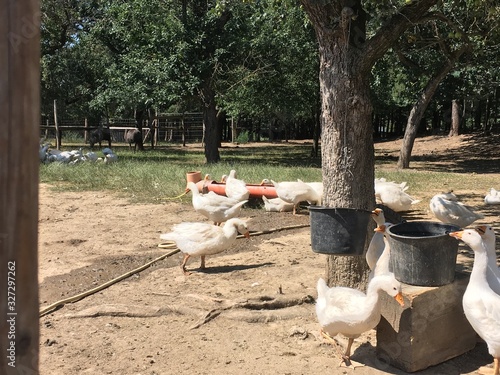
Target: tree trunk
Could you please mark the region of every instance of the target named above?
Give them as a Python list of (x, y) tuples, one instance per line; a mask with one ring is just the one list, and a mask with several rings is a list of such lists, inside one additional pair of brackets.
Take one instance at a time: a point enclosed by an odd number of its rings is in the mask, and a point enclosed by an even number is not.
[[(369, 94), (369, 84), (370, 72), (373, 65), (397, 40), (402, 33), (424, 14), (438, 0), (422, 0), (403, 7), (381, 27), (379, 31), (370, 40), (366, 42), (366, 14), (362, 8), (360, 0), (354, 0), (350, 2), (334, 1), (300, 0), (315, 30), (319, 46), (320, 66), (320, 91), (322, 99), (321, 136), (322, 171), (324, 187), (324, 206), (369, 209), (375, 208), (374, 185), (374, 154), (371, 98)], [(337, 256), (329, 255), (326, 267), (327, 283), (361, 288), (366, 280), (367, 265), (364, 256)], [(368, 236), (370, 229), (360, 235)]]
[(448, 57), (447, 62), (435, 76), (431, 78), (422, 92), (420, 97), (412, 108), (409, 115), (398, 162), (397, 167), (401, 169), (405, 169), (409, 168), (411, 154), (419, 125), (430, 102), (440, 83), (452, 69), (460, 57), (469, 47), (465, 45), (455, 51), (452, 55)]
[(215, 93), (210, 87), (206, 86), (203, 90), (202, 96), (203, 106), (203, 114), (204, 136), (204, 144), (206, 163), (210, 164), (220, 162), (219, 143), (219, 134), (217, 124), (217, 113), (215, 101)]
[[(322, 130), (322, 169), (323, 181), (330, 181), (335, 183), (326, 183), (324, 193), (324, 205), (331, 207), (371, 209), (374, 207), (374, 154), (371, 119), (372, 109), (369, 93), (368, 76), (356, 74), (356, 69), (339, 72), (346, 66), (354, 67), (359, 56), (353, 50), (347, 51), (339, 44), (331, 44), (332, 50), (324, 48), (320, 56), (322, 66), (329, 66), (329, 69), (320, 69), (320, 84), (323, 101), (321, 122)], [(354, 287), (365, 282), (366, 263), (363, 256), (329, 256), (327, 263), (328, 285), (344, 285)], [(367, 233), (360, 233), (357, 235), (367, 235)]]
[(237, 135), (237, 124), (233, 119), (231, 122), (231, 143), (236, 143)]
[(451, 137), (460, 135), (459, 134), (460, 121), (460, 117), (459, 110), (460, 110), (459, 105), (457, 100), (452, 100), (452, 109), (451, 122), (451, 126), (450, 131), (448, 135)]
[[(322, 100), (321, 107), (321, 140), (322, 174), (324, 185), (324, 195), (323, 204), (328, 207), (372, 209), (375, 205), (374, 192), (374, 151), (371, 120), (372, 108), (369, 92), (369, 74), (361, 74), (358, 63), (361, 59), (360, 50), (349, 45), (344, 33), (326, 28), (316, 28), (320, 50), (320, 91)], [(352, 287), (359, 287), (365, 283), (367, 266), (364, 256), (341, 256), (329, 255), (326, 263), (327, 284), (332, 285), (342, 285)], [(352, 10), (344, 10), (347, 19)], [(357, 235), (367, 236), (368, 232)]]
[(227, 121), (227, 119), (225, 111), (219, 110), (216, 115), (217, 136), (218, 142), (218, 147), (220, 147), (223, 145), (221, 144), (223, 137), (223, 130), (225, 125)]

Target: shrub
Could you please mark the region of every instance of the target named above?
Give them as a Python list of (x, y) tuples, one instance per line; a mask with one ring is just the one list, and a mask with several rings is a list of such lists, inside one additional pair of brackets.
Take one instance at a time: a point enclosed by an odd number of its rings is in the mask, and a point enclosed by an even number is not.
[(248, 143), (249, 141), (249, 132), (245, 130), (245, 131), (240, 132), (237, 137), (236, 140), (238, 143)]

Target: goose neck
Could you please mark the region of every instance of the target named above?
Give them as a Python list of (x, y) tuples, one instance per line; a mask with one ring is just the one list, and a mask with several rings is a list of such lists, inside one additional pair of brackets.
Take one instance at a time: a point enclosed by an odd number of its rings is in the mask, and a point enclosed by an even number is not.
[(474, 259), (472, 271), (470, 276), (470, 280), (479, 281), (486, 281), (486, 273), (488, 265), (488, 256), (486, 252), (483, 248), (481, 251), (474, 251)]

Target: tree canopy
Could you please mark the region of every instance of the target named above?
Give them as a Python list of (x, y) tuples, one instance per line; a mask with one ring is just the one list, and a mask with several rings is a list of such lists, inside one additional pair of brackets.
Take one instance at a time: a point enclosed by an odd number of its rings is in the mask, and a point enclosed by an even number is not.
[[(311, 136), (319, 106), (319, 61), (316, 34), (301, 5), (295, 0), (256, 1), (158, 0), (144, 1), (88, 0), (73, 2), (58, 0), (43, 0), (42, 5), (41, 48), (42, 113), (50, 115), (53, 100), (58, 99), (60, 111), (67, 116), (91, 118), (96, 121), (106, 117), (132, 117), (136, 112), (150, 109), (160, 112), (174, 110), (205, 111), (211, 109), (205, 120), (212, 124), (207, 130), (211, 135), (210, 148), (217, 148), (220, 136), (216, 116), (220, 113), (237, 118), (243, 117), (270, 123), (278, 121), (286, 126), (298, 121), (308, 122)], [(429, 131), (446, 131), (449, 124), (446, 119), (453, 99), (461, 99), (466, 119), (462, 125), (464, 130), (480, 129), (489, 130), (498, 122), (499, 7), (491, 0), (458, 0), (438, 3), (423, 17), (399, 35), (385, 54), (370, 50), (365, 52), (376, 56), (369, 83), (374, 104), (374, 133), (402, 134), (411, 108), (426, 85), (454, 52), (467, 44), (468, 48), (441, 82), (423, 115)], [(390, 28), (398, 17), (404, 16), (401, 10), (413, 8), (417, 2), (365, 1), (362, 10), (350, 17), (367, 20), (350, 36), (355, 39), (364, 33), (371, 39), (379, 27)], [(219, 160), (218, 152), (208, 152), (207, 161), (215, 162)], [(341, 6), (329, 22), (336, 22), (342, 14)]]

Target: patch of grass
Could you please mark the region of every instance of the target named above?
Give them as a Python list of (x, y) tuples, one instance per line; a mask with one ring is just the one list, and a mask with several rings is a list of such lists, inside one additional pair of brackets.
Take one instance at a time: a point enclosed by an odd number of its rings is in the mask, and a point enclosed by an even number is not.
[[(290, 157), (287, 162), (284, 155), (276, 152), (269, 153), (266, 148), (258, 147), (228, 149), (221, 151), (223, 162), (215, 164), (205, 164), (203, 150), (197, 148), (161, 147), (143, 152), (134, 152), (125, 147), (112, 146), (118, 157), (118, 162), (109, 164), (85, 162), (72, 165), (53, 163), (40, 165), (40, 182), (51, 184), (56, 190), (79, 191), (110, 191), (121, 194), (133, 201), (142, 202), (156, 202), (180, 195), (186, 188), (186, 173), (190, 171), (200, 171), (202, 175), (209, 174), (212, 179), (219, 181), (224, 174), (228, 175), (231, 169), (237, 170), (238, 177), (249, 183), (259, 183), (266, 178), (278, 181), (302, 179), (306, 181), (321, 181), (321, 168), (311, 164), (302, 165), (301, 161), (308, 160), (309, 147), (293, 146), (279, 148)], [(73, 149), (69, 143), (63, 149)], [(190, 200), (189, 195), (181, 199)], [(95, 151), (101, 156), (99, 151)]]
[[(238, 177), (249, 183), (259, 183), (265, 178), (277, 181), (287, 181), (299, 179), (306, 181), (322, 181), (320, 158), (310, 158), (311, 145), (303, 144), (279, 145), (266, 147), (254, 146), (221, 148), (221, 163), (205, 165), (203, 147), (161, 146), (154, 150), (148, 149), (143, 152), (133, 152), (124, 145), (112, 146), (118, 157), (118, 162), (113, 164), (87, 163), (68, 165), (54, 163), (40, 165), (40, 182), (51, 184), (56, 190), (87, 191), (107, 191), (119, 193), (133, 201), (156, 203), (181, 194), (186, 186), (186, 173), (190, 171), (200, 171), (203, 175), (210, 174), (211, 178), (218, 181), (233, 168), (237, 171)], [(392, 169), (377, 161), (376, 177), (398, 182), (406, 181), (410, 187), (407, 192), (411, 195), (424, 201), (439, 191), (454, 190), (457, 194), (473, 189), (483, 195), (492, 187), (497, 186), (498, 174), (436, 172), (419, 169), (399, 170)], [(189, 201), (191, 195), (186, 195), (182, 200)], [(67, 143), (64, 149), (72, 149), (71, 145)]]

